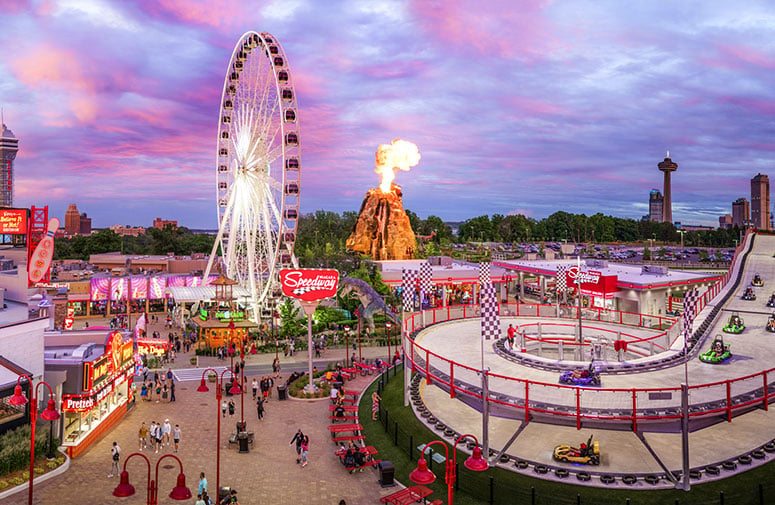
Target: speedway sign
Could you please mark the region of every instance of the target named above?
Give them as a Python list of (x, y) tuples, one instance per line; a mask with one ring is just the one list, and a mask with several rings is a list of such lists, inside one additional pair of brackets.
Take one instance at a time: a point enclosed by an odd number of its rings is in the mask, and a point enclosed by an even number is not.
[(316, 301), (335, 296), (337, 290), (339, 275), (338, 270), (328, 269), (283, 269), (279, 271), (283, 294), (292, 297), (308, 302)]

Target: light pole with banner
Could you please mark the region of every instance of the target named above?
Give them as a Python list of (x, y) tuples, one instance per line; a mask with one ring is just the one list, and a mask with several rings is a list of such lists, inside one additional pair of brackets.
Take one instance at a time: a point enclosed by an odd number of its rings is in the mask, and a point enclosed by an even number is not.
[(335, 296), (337, 291), (339, 272), (333, 269), (283, 269), (279, 271), (283, 295), (296, 299), (300, 301), (307, 317), (308, 339), (308, 374), (309, 382), (304, 388), (306, 392), (314, 393), (313, 372), (312, 316), (321, 300)]

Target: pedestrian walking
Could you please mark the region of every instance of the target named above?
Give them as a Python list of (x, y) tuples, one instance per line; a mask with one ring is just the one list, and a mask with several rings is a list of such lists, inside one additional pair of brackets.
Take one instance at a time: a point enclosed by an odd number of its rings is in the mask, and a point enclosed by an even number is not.
[(381, 399), (381, 398), (375, 390), (372, 394), (372, 418), (373, 420), (377, 420), (377, 416), (379, 411), (379, 403)]
[(176, 401), (175, 394), (175, 385), (174, 381), (173, 381), (170, 386), (170, 402), (174, 402)]
[(255, 377), (254, 377), (251, 384), (252, 390), (252, 396), (255, 401), (257, 393), (258, 387), (258, 383)]
[(280, 377), (280, 364), (279, 357), (276, 357), (273, 362), (272, 367), (273, 373), (273, 377), (278, 378)]
[(309, 437), (305, 435), (302, 442), (301, 447), (301, 462), (302, 460), (301, 466), (306, 467), (308, 463), (309, 440)]
[(272, 393), (274, 385), (274, 379), (270, 376), (271, 377), (267, 377), (267, 382), (268, 398), (271, 399), (272, 397)]
[(170, 445), (171, 428), (172, 430), (171, 423), (167, 417), (164, 422), (162, 429), (162, 441), (163, 445)]
[(200, 477), (198, 485), (198, 494), (203, 494), (207, 492), (207, 480), (204, 472), (200, 472)]
[(138, 437), (139, 450), (142, 451), (144, 447), (147, 447), (147, 441), (148, 429), (145, 422), (142, 422), (139, 430)]
[(179, 445), (181, 437), (181, 430), (179, 426), (179, 424), (176, 424), (173, 430), (173, 432), (174, 452), (177, 453), (179, 448)]
[(229, 400), (228, 407), (230, 417), (231, 415), (232, 417), (235, 413), (235, 404), (233, 400)]
[(263, 398), (259, 397), (257, 401), (257, 415), (259, 420), (263, 420), (264, 408), (264, 402)]
[(299, 428), (289, 444), (290, 445), (296, 444), (296, 454), (297, 452), (296, 464), (300, 463), (301, 459), (301, 455), (302, 451), (301, 446), (305, 436), (304, 435), (300, 428)]
[(107, 476), (111, 479), (114, 475), (118, 475), (119, 473), (120, 448), (115, 440), (112, 444), (111, 454), (112, 460), (111, 473)]
[(228, 405), (225, 399), (224, 401), (223, 399), (221, 407), (222, 413), (222, 417), (224, 417), (225, 418), (228, 406)]

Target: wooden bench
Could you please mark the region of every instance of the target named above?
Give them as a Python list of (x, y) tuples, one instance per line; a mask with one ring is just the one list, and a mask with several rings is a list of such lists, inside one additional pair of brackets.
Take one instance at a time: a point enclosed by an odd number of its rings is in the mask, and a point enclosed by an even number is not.
[(352, 473), (356, 470), (361, 470), (366, 467), (373, 466), (378, 464), (383, 461), (380, 459), (373, 459), (371, 460), (367, 461), (362, 465), (358, 466), (354, 466), (350, 467), (346, 466), (344, 468)]
[[(343, 405), (343, 409), (347, 412), (357, 412), (358, 410), (358, 406), (356, 405)], [(333, 405), (329, 405), (329, 411), (332, 412), (336, 409), (336, 405), (331, 404)]]
[[(238, 442), (238, 434), (233, 432), (234, 433), (231, 433), (228, 440), (229, 446), (233, 444), (237, 444)], [(253, 446), (254, 442), (254, 432), (248, 432), (248, 442), (250, 446)]]
[(380, 498), (380, 503), (390, 503), (396, 505), (407, 505), (414, 502), (418, 502), (433, 493), (432, 490), (422, 485), (416, 485), (398, 491)]

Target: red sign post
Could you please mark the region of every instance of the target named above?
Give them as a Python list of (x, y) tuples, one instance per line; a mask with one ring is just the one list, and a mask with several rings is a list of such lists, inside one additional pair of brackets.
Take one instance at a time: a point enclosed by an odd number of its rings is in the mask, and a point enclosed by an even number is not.
[(320, 300), (335, 296), (338, 284), (339, 271), (331, 269), (283, 269), (279, 272), (283, 294), (300, 300), (308, 320), (308, 371), (309, 383), (304, 389), (309, 392), (314, 392), (313, 376), (312, 331), (311, 318)]

